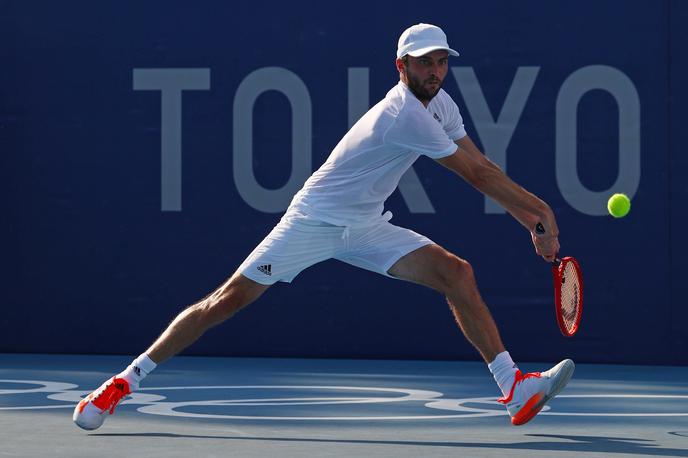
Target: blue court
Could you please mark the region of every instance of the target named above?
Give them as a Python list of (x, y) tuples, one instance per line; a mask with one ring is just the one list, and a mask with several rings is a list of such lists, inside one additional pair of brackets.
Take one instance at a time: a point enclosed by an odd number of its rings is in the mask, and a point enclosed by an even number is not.
[[(570, 385), (531, 422), (521, 427), (512, 427), (503, 407), (495, 401), (499, 394), (485, 365), (475, 362), (220, 358), (178, 357), (160, 366), (97, 432), (80, 431), (70, 419), (76, 401), (130, 361), (127, 356), (0, 355), (0, 423), (4, 456), (119, 456), (137, 453), (148, 456), (266, 456), (272, 454), (280, 456), (558, 456), (688, 456), (688, 368), (579, 364)], [(521, 369), (532, 371), (548, 369), (549, 364), (520, 364)]]

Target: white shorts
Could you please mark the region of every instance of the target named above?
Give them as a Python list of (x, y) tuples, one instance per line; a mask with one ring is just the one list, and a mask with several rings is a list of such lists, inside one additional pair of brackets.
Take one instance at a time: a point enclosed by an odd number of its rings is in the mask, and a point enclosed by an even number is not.
[(283, 216), (281, 220), (238, 268), (239, 272), (250, 279), (264, 285), (270, 285), (279, 281), (290, 282), (302, 271), (315, 264), (332, 258), (393, 278), (387, 272), (401, 257), (423, 246), (434, 243), (432, 240), (411, 230), (399, 227), (384, 221), (362, 228), (335, 226), (296, 212), (289, 212)]

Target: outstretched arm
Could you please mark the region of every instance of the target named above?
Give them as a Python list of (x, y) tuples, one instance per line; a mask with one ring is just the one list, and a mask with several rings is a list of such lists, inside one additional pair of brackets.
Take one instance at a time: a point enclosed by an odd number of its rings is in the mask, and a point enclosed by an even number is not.
[(486, 157), (475, 145), (469, 137), (466, 136), (456, 141), (458, 148), (455, 153), (449, 156), (439, 159), (438, 162), (458, 174), (466, 181), (477, 189), (497, 202), (503, 207), (518, 221), (529, 230), (537, 253), (548, 261), (553, 261), (559, 250), (558, 236), (559, 232), (554, 214), (549, 206), (543, 201), (514, 182), (495, 164)]

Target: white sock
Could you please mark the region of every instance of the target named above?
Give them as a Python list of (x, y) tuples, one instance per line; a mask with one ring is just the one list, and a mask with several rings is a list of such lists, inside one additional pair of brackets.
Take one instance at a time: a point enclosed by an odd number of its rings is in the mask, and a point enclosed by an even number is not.
[(137, 390), (141, 381), (151, 372), (156, 368), (157, 364), (150, 359), (147, 354), (143, 353), (138, 357), (123, 371), (116, 376), (119, 378), (123, 378), (129, 383), (131, 391)]
[(504, 396), (508, 396), (511, 390), (515, 378), (515, 374), (518, 369), (517, 365), (513, 362), (508, 351), (503, 352), (498, 354), (494, 360), (488, 364), (488, 367)]

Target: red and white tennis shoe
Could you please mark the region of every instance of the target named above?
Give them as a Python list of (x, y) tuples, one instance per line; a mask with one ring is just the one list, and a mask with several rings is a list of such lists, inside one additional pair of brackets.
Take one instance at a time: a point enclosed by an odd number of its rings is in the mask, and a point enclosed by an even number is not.
[(104, 383), (96, 390), (81, 400), (76, 407), (73, 414), (73, 421), (80, 427), (87, 430), (94, 430), (100, 427), (107, 416), (113, 414), (116, 406), (125, 396), (131, 393), (130, 387), (128, 382), (121, 378), (113, 377)]
[(544, 406), (549, 400), (553, 398), (567, 385), (576, 367), (571, 359), (566, 359), (547, 371), (523, 374), (517, 369), (514, 382), (509, 395), (497, 401), (505, 404), (513, 425), (523, 425), (532, 419)]

